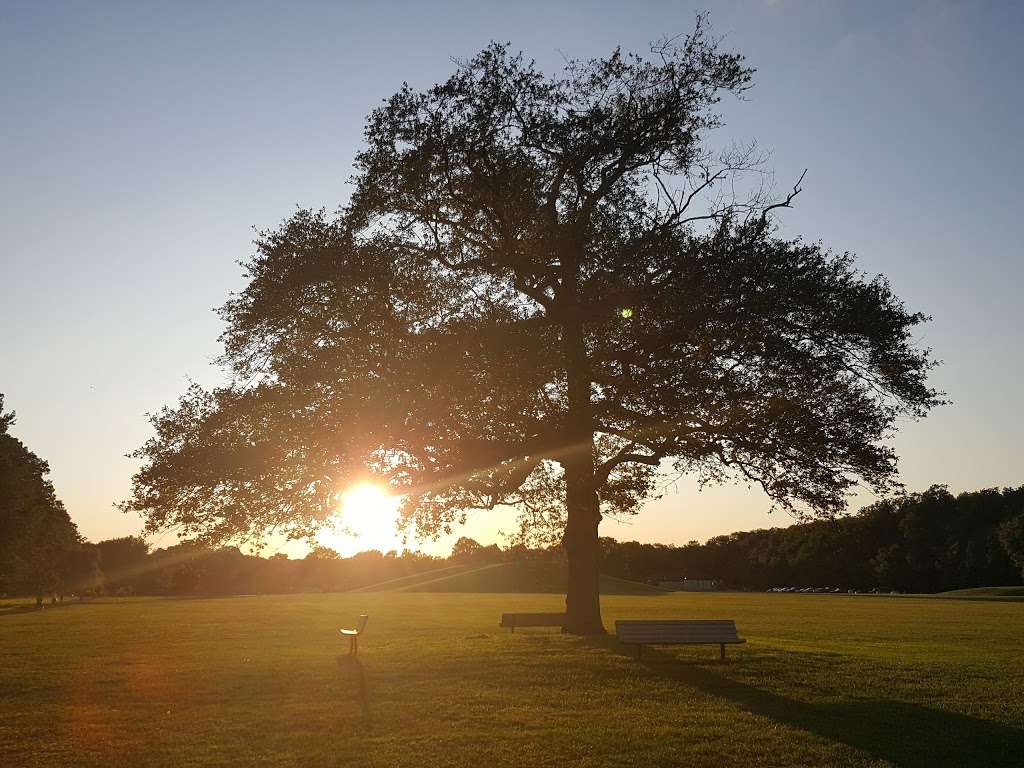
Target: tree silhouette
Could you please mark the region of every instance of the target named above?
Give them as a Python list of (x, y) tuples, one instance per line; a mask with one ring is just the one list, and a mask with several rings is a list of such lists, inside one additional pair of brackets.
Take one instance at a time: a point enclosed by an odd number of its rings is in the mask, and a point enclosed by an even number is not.
[(99, 558), (103, 576), (102, 583), (105, 590), (115, 594), (122, 590), (131, 592), (141, 576), (145, 576), (147, 569), (147, 557), (151, 548), (144, 538), (137, 536), (127, 536), (105, 540), (98, 543)]
[(66, 594), (77, 594), (81, 600), (86, 594), (93, 594), (101, 588), (103, 583), (100, 562), (100, 551), (97, 545), (85, 542), (81, 542), (65, 552), (60, 564), (57, 591), (62, 600)]
[(456, 560), (471, 560), (477, 557), (485, 548), (475, 540), (471, 538), (463, 536), (458, 539), (453, 546), (450, 557)]
[(52, 484), (47, 477), (49, 466), (8, 431), (15, 421), (14, 413), (3, 413), (3, 395), (0, 393), (0, 589), (34, 594), (38, 608), (42, 606), (44, 597), (54, 595), (60, 586), (66, 556), (79, 545), (80, 539), (77, 528), (56, 496)]
[(998, 537), (1004, 549), (1014, 564), (1024, 577), (1024, 513), (1003, 523), (998, 530)]
[(524, 533), (558, 531), (569, 559), (568, 629), (578, 633), (602, 632), (598, 596), (598, 527), (603, 515), (631, 514), (655, 492), (659, 470), (667, 467), (712, 483), (734, 478), (758, 485), (780, 507), (824, 516), (837, 512), (856, 481), (883, 493), (895, 487), (896, 456), (884, 442), (899, 417), (920, 417), (940, 400), (926, 382), (930, 356), (912, 345), (911, 330), (926, 318), (907, 311), (882, 277), (863, 277), (850, 255), (780, 237), (771, 217), (798, 195), (771, 196), (755, 146), (714, 154), (706, 143), (720, 95), (745, 91), (753, 74), (739, 55), (722, 51), (701, 16), (691, 36), (657, 45), (647, 58), (615, 51), (608, 58), (571, 62), (553, 78), (497, 43), (459, 66), (451, 79), (422, 93), (406, 86), (369, 116), (351, 203), (336, 215), (304, 210), (261, 238), (248, 266), (249, 286), (224, 306), (224, 362), (233, 383), (212, 392), (192, 387), (177, 405), (152, 417), (157, 435), (135, 454), (144, 461), (125, 508), (142, 512), (152, 530), (172, 525), (211, 541), (258, 535), (271, 529), (307, 536), (335, 511), (344, 488), (369, 474), (404, 495), (401, 518), (426, 536), (448, 531), (471, 509), (516, 505)]

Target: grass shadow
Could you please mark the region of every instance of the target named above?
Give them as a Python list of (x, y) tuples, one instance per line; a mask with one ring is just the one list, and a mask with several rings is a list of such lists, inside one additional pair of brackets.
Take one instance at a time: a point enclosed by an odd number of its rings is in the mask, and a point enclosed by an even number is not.
[(1024, 764), (1024, 731), (1003, 724), (910, 702), (877, 698), (864, 698), (810, 703), (780, 695), (730, 678), (722, 672), (731, 662), (684, 660), (650, 647), (644, 649), (643, 657), (637, 661), (632, 650), (610, 637), (584, 640), (589, 645), (628, 657), (653, 677), (670, 680), (734, 702), (751, 713), (847, 746), (905, 768), (934, 768), (938, 766), (973, 766), (989, 768), (1018, 768)]
[(368, 688), (365, 669), (356, 655), (337, 655), (336, 661), (340, 671), (345, 688), (352, 691), (355, 699), (364, 718), (369, 722), (371, 715)]
[(44, 602), (42, 606), (38, 607), (34, 602), (14, 602), (0, 603), (0, 617), (4, 616), (28, 613), (37, 613), (41, 614), (58, 609), (63, 609), (77, 605), (90, 605), (100, 601), (90, 598), (85, 599), (68, 599), (54, 603), (48, 601)]
[(38, 608), (34, 605), (24, 604), (26, 605), (0, 605), (0, 616), (15, 615), (17, 614), (43, 612), (43, 609)]

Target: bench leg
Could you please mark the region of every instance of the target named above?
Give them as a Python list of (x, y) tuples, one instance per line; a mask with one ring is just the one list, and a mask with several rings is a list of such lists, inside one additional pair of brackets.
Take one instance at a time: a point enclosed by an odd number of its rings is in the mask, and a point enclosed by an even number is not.
[(720, 644), (720, 660), (723, 661), (725, 660), (725, 644)]

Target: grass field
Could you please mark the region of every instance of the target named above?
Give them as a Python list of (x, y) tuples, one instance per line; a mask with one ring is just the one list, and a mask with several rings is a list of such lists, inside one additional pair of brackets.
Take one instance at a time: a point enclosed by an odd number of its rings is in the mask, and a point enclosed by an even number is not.
[[(748, 642), (720, 664), (714, 647), (654, 650), (638, 662), (614, 644), (540, 630), (505, 633), (495, 626), (502, 610), (559, 610), (562, 598), (552, 594), (474, 594), (392, 591), (337, 594), (211, 599), (120, 599), (0, 614), (0, 766), (18, 766), (574, 766), (875, 766), (1019, 766), (1024, 764), (1024, 607), (1017, 603), (738, 593), (610, 595), (603, 599), (606, 625), (621, 617), (734, 618)], [(347, 659), (336, 631), (364, 611), (372, 617), (357, 661)]]

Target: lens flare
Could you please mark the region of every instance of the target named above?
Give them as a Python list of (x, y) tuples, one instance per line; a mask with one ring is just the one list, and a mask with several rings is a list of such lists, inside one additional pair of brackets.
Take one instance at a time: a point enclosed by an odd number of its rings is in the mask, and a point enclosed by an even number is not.
[(342, 556), (350, 556), (362, 551), (375, 549), (385, 552), (392, 550), (402, 551), (404, 546), (397, 532), (397, 514), (400, 498), (390, 495), (386, 489), (374, 483), (360, 483), (343, 493), (339, 512), (332, 525), (324, 527), (316, 536), (317, 542), (338, 551)]

